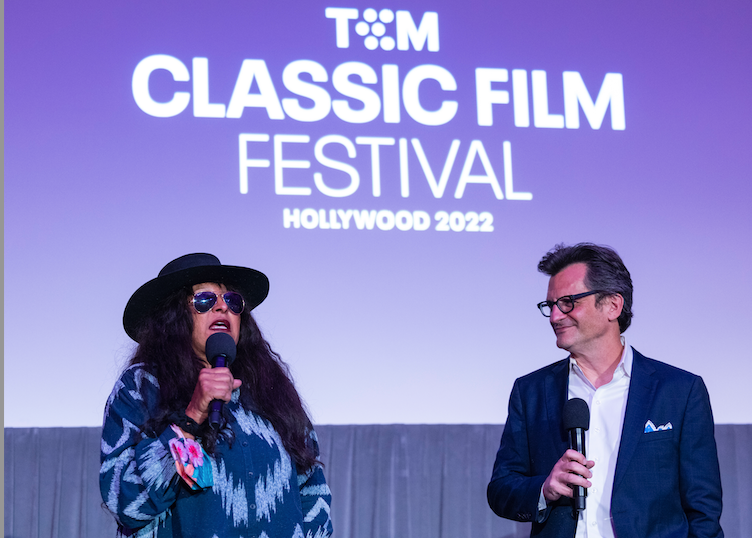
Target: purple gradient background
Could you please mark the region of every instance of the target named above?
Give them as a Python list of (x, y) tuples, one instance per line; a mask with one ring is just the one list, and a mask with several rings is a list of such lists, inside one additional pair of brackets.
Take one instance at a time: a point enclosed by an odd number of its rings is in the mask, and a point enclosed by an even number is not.
[[(60, 3), (30, 0), (5, 4), (5, 426), (88, 426), (100, 424), (104, 402), (133, 345), (122, 329), (122, 310), (131, 293), (171, 259), (188, 252), (212, 251), (225, 263), (255, 267), (271, 277), (271, 295), (255, 312), (267, 337), (288, 363), (317, 423), (503, 423), (513, 379), (565, 356), (534, 305), (545, 297), (547, 278), (535, 272), (538, 259), (557, 242), (591, 241), (616, 247), (635, 279), (635, 319), (626, 337), (643, 353), (702, 375), (709, 387), (717, 423), (750, 423), (752, 411), (740, 402), (752, 373), (748, 333), (752, 320), (746, 297), (752, 286), (752, 182), (751, 40), (752, 4), (745, 2), (638, 1), (623, 5), (593, 1), (406, 2), (385, 7), (353, 0), (339, 7), (407, 9), (417, 20), (424, 11), (439, 12), (440, 52), (367, 51), (351, 25), (349, 50), (334, 47), (334, 21), (325, 18), (323, 2), (185, 2)], [(401, 77), (414, 65), (431, 63), (446, 67), (458, 80), (459, 113), (447, 126), (420, 126), (403, 111), (401, 124), (347, 124), (332, 114), (316, 123), (269, 120), (264, 110), (246, 109), (241, 119), (193, 118), (191, 106), (174, 118), (152, 118), (137, 108), (130, 90), (135, 64), (151, 54), (170, 54), (190, 67), (191, 57), (209, 57), (211, 102), (228, 103), (243, 58), (265, 59), (280, 99), (292, 96), (281, 83), (281, 70), (292, 60), (309, 59), (322, 63), (329, 73), (342, 62), (399, 63)], [(476, 126), (474, 70), (477, 66), (548, 71), (550, 113), (562, 113), (561, 71), (579, 71), (593, 96), (607, 72), (623, 73), (627, 129), (613, 132), (608, 114), (600, 130), (592, 130), (581, 114), (581, 129), (514, 128), (511, 105), (494, 105), (494, 127)], [(382, 197), (370, 193), (370, 149), (357, 145), (361, 188), (349, 198), (327, 198), (313, 187), (313, 142), (326, 134), (420, 138), (436, 174), (453, 137), (462, 143), (444, 198), (432, 198), (411, 148), (411, 196), (400, 198), (395, 146), (382, 150)], [(283, 207), (493, 212), (495, 232), (479, 233), (284, 229)], [(314, 188), (309, 197), (274, 195), (272, 169), (251, 169), (250, 194), (239, 195), (237, 140), (240, 133), (310, 134), (311, 144), (284, 151), (286, 157), (312, 160), (311, 170), (286, 170), (286, 183)], [(515, 190), (533, 192), (533, 201), (496, 200), (487, 186), (469, 186), (462, 200), (452, 198), (469, 142), (482, 139), (503, 188), (502, 141), (512, 142)], [(190, 91), (190, 82), (167, 86)], [(427, 103), (439, 95), (426, 87)]]

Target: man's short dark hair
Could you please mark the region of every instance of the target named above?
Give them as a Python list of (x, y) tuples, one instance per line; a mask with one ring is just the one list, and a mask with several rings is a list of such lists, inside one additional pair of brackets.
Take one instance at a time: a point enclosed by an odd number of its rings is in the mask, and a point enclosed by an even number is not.
[(618, 319), (621, 334), (630, 326), (633, 315), (632, 311), (633, 287), (630, 274), (617, 252), (610, 247), (588, 243), (580, 243), (573, 246), (557, 245), (542, 258), (537, 266), (539, 271), (550, 276), (554, 276), (570, 265), (577, 263), (584, 263), (587, 267), (584, 283), (591, 290), (601, 290), (605, 293), (598, 294), (596, 304), (600, 303), (603, 298), (609, 295), (620, 294), (624, 300), (622, 312)]

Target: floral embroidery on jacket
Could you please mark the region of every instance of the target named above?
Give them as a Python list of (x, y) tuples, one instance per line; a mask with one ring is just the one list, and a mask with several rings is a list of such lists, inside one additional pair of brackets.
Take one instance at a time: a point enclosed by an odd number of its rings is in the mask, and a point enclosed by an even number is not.
[(197, 490), (213, 486), (213, 479), (211, 465), (204, 465), (204, 463), (209, 457), (205, 452), (203, 448), (196, 440), (185, 437), (183, 432), (178, 426), (173, 424), (169, 427), (175, 432), (178, 437), (170, 439), (168, 443), (172, 455), (175, 460), (176, 470), (178, 474), (193, 490)]

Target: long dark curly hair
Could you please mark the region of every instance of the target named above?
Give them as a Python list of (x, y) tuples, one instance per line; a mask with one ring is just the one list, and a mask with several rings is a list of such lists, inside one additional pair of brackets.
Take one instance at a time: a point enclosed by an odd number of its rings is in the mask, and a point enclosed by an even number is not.
[[(250, 312), (245, 309), (241, 314), (240, 332), (236, 358), (230, 367), (234, 377), (241, 380), (240, 402), (245, 409), (253, 411), (269, 421), (280, 436), (285, 448), (300, 470), (310, 469), (317, 461), (316, 450), (309, 438), (312, 427), (309, 416), (291, 378), (288, 366), (266, 341)], [(189, 403), (198, 379), (199, 371), (206, 366), (192, 348), (193, 321), (188, 300), (192, 293), (192, 287), (185, 287), (172, 294), (152, 311), (139, 327), (138, 338), (139, 344), (128, 366), (139, 364), (158, 379), (160, 390), (160, 412), (151, 418), (144, 427), (148, 431), (159, 432), (168, 426), (170, 415), (175, 412), (183, 412)], [(204, 427), (201, 440), (207, 452), (213, 453), (219, 436), (227, 436), (230, 430), (224, 426), (218, 433), (211, 428)], [(229, 285), (228, 290), (236, 291)]]

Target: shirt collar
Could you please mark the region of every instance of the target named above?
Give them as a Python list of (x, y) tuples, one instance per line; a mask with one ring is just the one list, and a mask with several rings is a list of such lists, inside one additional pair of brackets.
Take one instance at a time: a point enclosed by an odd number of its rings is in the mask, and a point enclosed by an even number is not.
[(632, 347), (627, 344), (626, 337), (622, 335), (621, 337), (621, 342), (624, 347), (624, 349), (620, 363), (617, 369), (621, 368), (625, 376), (631, 377), (632, 368), (633, 362), (633, 351)]

